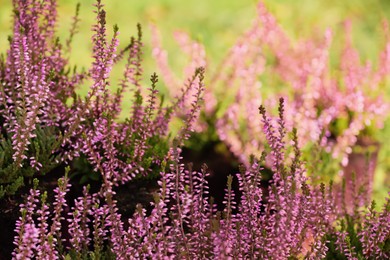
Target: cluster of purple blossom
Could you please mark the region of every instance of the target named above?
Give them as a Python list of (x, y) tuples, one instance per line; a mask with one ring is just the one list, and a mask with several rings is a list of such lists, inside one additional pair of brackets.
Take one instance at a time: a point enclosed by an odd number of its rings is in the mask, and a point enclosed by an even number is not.
[[(283, 96), (286, 100), (286, 126), (290, 131), (296, 124), (300, 126), (299, 136), (300, 148), (312, 143), (320, 143), (335, 158), (339, 159), (343, 167), (348, 164), (348, 156), (366, 128), (381, 128), (388, 115), (389, 105), (383, 97), (387, 78), (390, 72), (390, 46), (388, 26), (384, 21), (385, 45), (378, 58), (379, 63), (375, 68), (369, 60), (362, 65), (359, 53), (353, 46), (351, 38), (351, 23), (346, 21), (344, 47), (340, 56), (339, 68), (330, 65), (330, 53), (332, 42), (332, 33), (329, 28), (322, 37), (315, 36), (311, 39), (290, 39), (277, 22), (275, 17), (267, 10), (261, 0), (258, 5), (258, 15), (253, 24), (240, 38), (220, 64), (208, 83), (209, 88), (205, 92), (205, 103), (204, 112), (207, 118), (218, 115), (214, 126), (220, 139), (227, 144), (232, 153), (243, 163), (248, 166), (250, 155), (263, 150), (265, 141), (257, 116), (257, 108), (262, 102), (273, 108), (278, 96)], [(173, 97), (176, 93), (180, 82), (171, 70), (167, 61), (167, 52), (163, 50), (156, 27), (153, 28), (153, 53), (162, 76)], [(180, 47), (190, 60), (188, 66), (184, 68), (184, 75), (188, 75), (188, 70), (195, 66), (207, 66), (205, 49), (200, 43), (193, 41), (184, 32), (176, 32), (175, 37)], [(261, 88), (277, 88), (268, 77), (270, 74), (279, 86), (284, 86), (279, 93), (276, 89), (270, 94)], [(342, 129), (331, 129), (338, 120), (346, 120), (346, 126)], [(208, 125), (200, 119), (197, 129), (202, 130)], [(270, 86), (263, 86), (265, 80)]]
[[(379, 98), (368, 99), (358, 85), (380, 83), (389, 71), (383, 70), (374, 73), (353, 62), (342, 65), (345, 76), (345, 85), (355, 97), (343, 92), (335, 80), (329, 78), (325, 62), (328, 56), (329, 35), (325, 37), (325, 43), (303, 42), (298, 48), (292, 47), (263, 5), (259, 5), (259, 19), (233, 49), (210, 85), (225, 84), (237, 90), (236, 101), (216, 123), (219, 136), (245, 164), (236, 175), (239, 185), (238, 193), (232, 187), (233, 176), (229, 177), (226, 186), (223, 211), (218, 210), (209, 194), (207, 165), (198, 171), (184, 165), (181, 155), (181, 149), (193, 130), (201, 131), (206, 125), (198, 120), (204, 98), (205, 116), (214, 113), (218, 103), (213, 88), (204, 88), (205, 52), (201, 45), (193, 42), (184, 34), (176, 34), (183, 51), (192, 57), (192, 63), (185, 69), (186, 81), (181, 85), (167, 67), (166, 53), (158, 46), (153, 52), (163, 72), (163, 77), (172, 87), (176, 97), (170, 106), (157, 105), (157, 74), (152, 74), (148, 97), (143, 97), (141, 86), (142, 71), (141, 32), (123, 50), (118, 51), (118, 29), (115, 25), (112, 40), (107, 40), (105, 13), (100, 0), (96, 4), (96, 24), (93, 28), (93, 64), (87, 72), (71, 72), (65, 52), (71, 50), (71, 42), (79, 21), (75, 16), (70, 36), (63, 47), (56, 38), (55, 26), (57, 17), (55, 1), (14, 0), (14, 32), (10, 40), (10, 47), (5, 60), (0, 60), (0, 119), (5, 122), (0, 128), (2, 139), (10, 139), (12, 143), (12, 166), (15, 170), (29, 166), (39, 173), (45, 166), (35, 151), (40, 149), (37, 143), (37, 129), (52, 127), (59, 144), (48, 152), (60, 162), (68, 163), (81, 156), (85, 156), (93, 169), (103, 177), (99, 192), (92, 192), (85, 186), (82, 195), (70, 203), (67, 199), (71, 186), (68, 176), (70, 167), (58, 182), (52, 205), (48, 202), (51, 194), (39, 191), (36, 180), (24, 203), (20, 205), (21, 216), (16, 222), (13, 259), (56, 259), (66, 257), (78, 259), (104, 259), (110, 254), (117, 259), (303, 259), (346, 257), (350, 259), (375, 258), (383, 259), (390, 258), (390, 197), (386, 202), (382, 210), (377, 213), (374, 202), (366, 211), (362, 189), (352, 197), (352, 209), (346, 205), (345, 189), (333, 190), (331, 185), (317, 185), (307, 176), (301, 153), (299, 140), (308, 133), (303, 129), (296, 130), (292, 126), (299, 120), (326, 130), (331, 120), (349, 110), (357, 112), (357, 122), (350, 125), (351, 136), (356, 137), (363, 127), (360, 123), (380, 118), (386, 106)], [(265, 69), (265, 60), (258, 45), (269, 44), (280, 60), (277, 67), (272, 70), (292, 85), (296, 94), (292, 103), (279, 98), (279, 114), (276, 119), (267, 114), (255, 85), (259, 74)], [(159, 166), (158, 188), (149, 211), (140, 203), (131, 218), (125, 218), (119, 211), (115, 187), (151, 171), (151, 162)], [(123, 79), (117, 92), (113, 93), (108, 90), (110, 73), (114, 65), (127, 55)], [(118, 120), (125, 91), (131, 89), (134, 94), (130, 117), (123, 122)], [(172, 142), (168, 137), (169, 123), (173, 116), (184, 117), (184, 124)], [(74, 89), (85, 80), (91, 80), (91, 87), (85, 99), (78, 97)], [(264, 166), (269, 167), (273, 174), (269, 187), (265, 188), (261, 185)], [(318, 116), (328, 118), (321, 124), (317, 114), (319, 96), (329, 98)], [(331, 149), (335, 152), (340, 141), (342, 150), (357, 141), (346, 136), (346, 143), (339, 139)], [(342, 102), (351, 102), (339, 104), (324, 90), (348, 96)], [(249, 132), (242, 134), (238, 117), (242, 111)], [(154, 151), (155, 145), (166, 142), (168, 146), (162, 155)], [(357, 55), (349, 44), (345, 53), (349, 60)], [(266, 142), (271, 153), (263, 153), (258, 158), (248, 155), (259, 155)], [(287, 143), (287, 132), (292, 132), (291, 147)], [(358, 108), (353, 107), (357, 96), (362, 100)], [(303, 55), (304, 46), (310, 50), (312, 55)], [(389, 63), (385, 52), (382, 61), (384, 65)], [(306, 92), (302, 90), (313, 86), (313, 90)], [(160, 40), (155, 36), (156, 47)]]
[[(77, 72), (76, 68), (72, 72), (66, 55), (70, 51), (73, 35), (77, 30), (79, 19), (75, 17), (70, 36), (63, 47), (55, 34), (55, 26), (57, 17), (56, 8), (56, 1), (14, 1), (14, 33), (10, 40), (10, 46), (6, 58), (0, 62), (1, 80), (0, 104), (2, 140), (12, 140), (12, 162), (13, 176), (20, 168), (32, 167), (37, 172), (45, 172), (46, 163), (37, 151), (43, 149), (38, 142), (37, 127), (45, 129), (52, 128), (57, 141), (55, 145), (48, 148), (47, 157), (54, 158), (56, 163), (69, 162), (83, 154), (96, 171), (101, 173), (102, 177), (116, 184), (130, 180), (139, 174), (148, 174), (148, 164), (161, 162), (164, 157), (153, 151), (155, 142), (167, 142), (168, 127), (172, 117), (181, 107), (183, 102), (193, 90), (198, 93), (192, 100), (194, 112), (188, 114), (189, 128), (197, 112), (203, 89), (200, 79), (204, 73), (202, 69), (194, 69), (188, 83), (182, 88), (183, 95), (172, 102), (170, 106), (159, 104), (156, 86), (158, 79), (156, 74), (151, 76), (151, 86), (148, 90), (149, 95), (144, 98), (141, 88), (142, 73), (141, 30), (140, 26), (138, 38), (133, 38), (128, 46), (118, 52), (118, 28), (114, 26), (114, 34), (111, 40), (107, 40), (105, 11), (99, 0), (96, 5), (97, 23), (93, 27), (93, 63), (90, 69), (84, 72)], [(127, 55), (123, 78), (116, 93), (112, 93), (109, 89), (110, 83), (109, 76), (114, 64)], [(123, 122), (118, 122), (123, 96), (129, 89), (134, 93), (133, 104), (129, 117)], [(88, 80), (92, 84), (85, 99), (78, 97), (75, 91), (76, 87)]]
[[(215, 206), (208, 195), (207, 170), (206, 166), (199, 172), (187, 169), (181, 164), (179, 152), (173, 152), (168, 171), (162, 171), (158, 191), (155, 195), (150, 214), (139, 204), (132, 218), (125, 220), (119, 215), (112, 184), (105, 182), (100, 193), (92, 194), (85, 187), (83, 196), (76, 199), (74, 205), (65, 217), (64, 208), (66, 204), (64, 198), (69, 190), (67, 175), (60, 180), (53, 212), (46, 203), (46, 194), (41, 195), (35, 188), (31, 189), (26, 204), (21, 205), (22, 216), (17, 222), (14, 257), (18, 259), (32, 258), (45, 259), (50, 255), (54, 260), (62, 253), (73, 251), (77, 258), (93, 256), (99, 260), (106, 245), (114, 253), (117, 259), (163, 259), (167, 258), (206, 259), (236, 259), (240, 258), (263, 259), (286, 259), (290, 258), (321, 259), (333, 253), (344, 255), (350, 260), (359, 257), (384, 259), (390, 257), (389, 245), (390, 237), (390, 200), (388, 199), (382, 212), (376, 212), (373, 204), (365, 214), (360, 208), (360, 200), (358, 195), (354, 198), (356, 206), (352, 214), (347, 213), (346, 208), (334, 207), (334, 194), (331, 187), (312, 185), (304, 174), (305, 170), (301, 161), (298, 145), (297, 132), (293, 131), (294, 159), (287, 165), (284, 159), (285, 147), (285, 131), (282, 99), (280, 105), (280, 113), (277, 130), (272, 125), (272, 121), (266, 114), (264, 107), (260, 108), (267, 140), (272, 148), (272, 163), (274, 173), (271, 186), (266, 197), (260, 183), (265, 154), (258, 160), (253, 160), (249, 168), (244, 168), (237, 174), (241, 196), (238, 206), (232, 188), (232, 175), (228, 180), (224, 201), (225, 207), (222, 212), (217, 212)], [(63, 239), (61, 232), (61, 225), (68, 225), (67, 240)], [(355, 234), (360, 248), (350, 243)], [(342, 226), (351, 224), (353, 232)], [(68, 245), (61, 251), (59, 245)], [(51, 225), (47, 225), (49, 216)], [(60, 221), (65, 218), (67, 223)], [(334, 245), (330, 246), (332, 240)]]

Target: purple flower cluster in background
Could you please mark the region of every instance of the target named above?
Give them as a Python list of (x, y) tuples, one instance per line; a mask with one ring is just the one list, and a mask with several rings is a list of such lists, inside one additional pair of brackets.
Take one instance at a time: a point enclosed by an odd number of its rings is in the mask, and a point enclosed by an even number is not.
[[(265, 141), (261, 125), (257, 118), (257, 107), (264, 102), (269, 106), (275, 106), (278, 96), (284, 96), (286, 100), (286, 127), (290, 132), (294, 126), (299, 124), (299, 139), (300, 147), (319, 142), (334, 158), (339, 159), (343, 166), (348, 165), (348, 155), (352, 153), (352, 149), (367, 128), (383, 128), (383, 124), (388, 115), (389, 105), (383, 97), (386, 80), (389, 74), (390, 58), (389, 54), (390, 46), (387, 22), (384, 22), (383, 30), (386, 37), (376, 65), (369, 61), (362, 63), (359, 52), (354, 48), (351, 38), (351, 23), (347, 21), (345, 25), (345, 37), (339, 61), (340, 65), (337, 69), (330, 66), (330, 56), (332, 41), (332, 32), (329, 28), (323, 35), (307, 39), (290, 39), (276, 19), (266, 8), (260, 0), (258, 7), (258, 15), (253, 24), (238, 40), (220, 64), (208, 83), (209, 87), (206, 91), (204, 110), (206, 120), (200, 120), (196, 129), (203, 130), (207, 127), (206, 122), (216, 114), (220, 115), (211, 127), (215, 127), (219, 137), (240, 160), (248, 167), (250, 155), (258, 153), (263, 149)], [(171, 70), (167, 61), (167, 52), (163, 50), (156, 27), (153, 27), (154, 45), (153, 53), (164, 80), (174, 97), (179, 88), (179, 81)], [(201, 44), (192, 40), (185, 33), (177, 32), (175, 37), (184, 54), (190, 57), (190, 61), (184, 72), (195, 66), (206, 66), (206, 53)], [(341, 120), (345, 121), (346, 127), (342, 129), (332, 129), (332, 125)], [(266, 88), (277, 88), (271, 94), (267, 92)]]

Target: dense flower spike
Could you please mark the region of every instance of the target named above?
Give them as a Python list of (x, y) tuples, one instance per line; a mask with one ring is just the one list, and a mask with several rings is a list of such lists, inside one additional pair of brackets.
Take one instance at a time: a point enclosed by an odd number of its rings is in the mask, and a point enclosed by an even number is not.
[(373, 256), (377, 258), (381, 258), (385, 259), (390, 257), (390, 251), (385, 248), (389, 246), (390, 236), (390, 226), (389, 222), (390, 218), (390, 203), (388, 197), (386, 203), (384, 206), (382, 212), (378, 213), (375, 209), (375, 203), (373, 203), (369, 209), (369, 211), (365, 217), (365, 221), (363, 223), (363, 227), (359, 234), (360, 240), (362, 244), (363, 250), (363, 255), (368, 258), (368, 257)]
[(23, 204), (20, 205), (22, 215), (17, 222), (15, 232), (19, 235), (15, 236), (14, 242), (16, 249), (13, 254), (14, 259), (19, 259), (32, 258), (34, 254), (34, 251), (39, 240), (38, 239), (39, 235), (38, 229), (33, 222), (32, 214), (35, 210), (39, 201), (38, 198), (40, 192), (36, 190), (36, 186), (34, 189), (31, 189), (25, 205)]

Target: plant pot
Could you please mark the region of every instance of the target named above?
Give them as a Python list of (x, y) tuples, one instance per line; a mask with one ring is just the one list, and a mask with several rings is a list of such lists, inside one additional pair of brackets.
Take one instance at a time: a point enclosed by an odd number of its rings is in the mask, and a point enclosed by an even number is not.
[(380, 148), (380, 144), (367, 137), (359, 138), (352, 152), (348, 157), (348, 165), (343, 168), (343, 174), (345, 181), (345, 201), (348, 211), (350, 211), (356, 203), (362, 204), (366, 205), (370, 203), (371, 199), (375, 171), (377, 165), (378, 155)]

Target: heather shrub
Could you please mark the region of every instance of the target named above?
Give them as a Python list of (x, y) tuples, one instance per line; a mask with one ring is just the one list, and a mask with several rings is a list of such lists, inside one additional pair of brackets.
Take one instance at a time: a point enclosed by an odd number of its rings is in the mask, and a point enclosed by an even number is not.
[[(385, 22), (383, 31), (385, 42), (377, 45), (383, 45), (376, 64), (370, 61), (362, 61), (359, 53), (354, 47), (351, 34), (351, 24), (346, 22), (341, 51), (334, 47), (332, 31), (328, 30), (322, 35), (315, 34), (310, 39), (292, 39), (284, 31), (275, 18), (260, 0), (258, 7), (258, 15), (251, 26), (237, 41), (217, 67), (216, 72), (210, 76), (205, 94), (205, 107), (196, 129), (201, 134), (207, 130), (207, 137), (213, 140), (218, 139), (224, 142), (232, 153), (243, 163), (248, 166), (250, 161), (250, 156), (267, 147), (259, 123), (256, 119), (257, 113), (256, 107), (265, 102), (272, 108), (277, 97), (283, 96), (286, 100), (286, 127), (291, 131), (292, 127), (299, 124), (299, 141), (307, 160), (312, 160), (313, 145), (320, 148), (321, 157), (328, 158), (324, 166), (323, 178), (328, 178), (326, 174), (331, 174), (333, 179), (338, 177), (334, 173), (341, 169), (345, 169), (355, 148), (370, 146), (374, 157), (378, 146), (375, 134), (383, 125), (388, 116), (389, 105), (387, 92), (388, 62), (388, 28)], [(182, 75), (187, 75), (193, 66), (206, 66), (208, 62), (204, 47), (198, 42), (193, 40), (183, 32), (176, 32), (174, 36), (184, 54), (188, 56), (189, 62)], [(177, 93), (180, 80), (170, 69), (168, 62), (168, 53), (163, 50), (156, 27), (152, 27), (154, 42), (154, 58), (173, 97)], [(328, 169), (331, 162), (335, 166)]]
[[(125, 182), (138, 176), (150, 175), (154, 165), (158, 166), (166, 155), (170, 145), (168, 139), (168, 126), (171, 118), (180, 108), (183, 101), (190, 99), (183, 96), (171, 101), (167, 106), (159, 98), (157, 88), (158, 77), (155, 73), (150, 78), (151, 86), (144, 90), (141, 81), (143, 76), (142, 65), (142, 29), (138, 25), (138, 37), (132, 37), (130, 43), (121, 50), (118, 50), (118, 27), (114, 25), (112, 38), (108, 40), (107, 35), (105, 12), (101, 1), (96, 2), (96, 23), (93, 27), (92, 49), (93, 62), (90, 68), (81, 70), (70, 64), (68, 58), (72, 45), (72, 39), (77, 30), (80, 20), (78, 16), (79, 5), (68, 38), (64, 41), (59, 40), (55, 30), (57, 21), (56, 1), (14, 1), (14, 13), (13, 34), (9, 39), (9, 51), (0, 61), (0, 120), (1, 124), (0, 147), (0, 198), (7, 194), (14, 194), (18, 188), (38, 174), (43, 175), (54, 171), (65, 164), (72, 165), (71, 176), (82, 175), (79, 180), (86, 182), (91, 179), (109, 180), (116, 184)], [(126, 59), (123, 77), (118, 84), (118, 91), (110, 91), (110, 73), (114, 65), (121, 59)], [(188, 83), (183, 86), (183, 92), (192, 91), (198, 84), (202, 69), (194, 69)], [(132, 94), (132, 107), (123, 123), (118, 120), (125, 97), (130, 97), (129, 90)], [(84, 83), (90, 86), (86, 98), (76, 94), (76, 89)], [(199, 96), (193, 102), (199, 102)], [(195, 117), (194, 112), (188, 118)]]
[(348, 212), (346, 202), (339, 208), (338, 217), (333, 230), (327, 236), (329, 250), (325, 259), (388, 259), (390, 256), (390, 251), (389, 216), (390, 212), (389, 195), (380, 212), (377, 211), (375, 201), (372, 201), (371, 205), (363, 210), (362, 206), (362, 194), (355, 193), (353, 197), (353, 212)]
[[(305, 176), (305, 169), (298, 146), (297, 133), (295, 129), (291, 134), (293, 154), (292, 158), (285, 157), (287, 151), (283, 101), (280, 100), (279, 117), (276, 121), (267, 115), (264, 107), (260, 107), (264, 132), (271, 148), (271, 157), (273, 176), (272, 183), (268, 190), (263, 190), (260, 185), (262, 169), (261, 165), (266, 156), (263, 152), (259, 159), (253, 159), (249, 168), (243, 167), (237, 175), (240, 185), (240, 198), (237, 204), (236, 195), (231, 186), (233, 176), (229, 177), (224, 200), (225, 208), (222, 212), (217, 212), (210, 197), (207, 179), (208, 171), (205, 165), (199, 173), (181, 165), (180, 150), (171, 149), (171, 158), (168, 168), (160, 173), (159, 189), (152, 204), (152, 210), (147, 212), (140, 204), (131, 219), (123, 220), (117, 211), (115, 198), (108, 182), (104, 183), (103, 193), (89, 195), (88, 188), (84, 188), (84, 195), (76, 200), (72, 208), (65, 218), (69, 226), (69, 237), (65, 240), (59, 229), (63, 222), (59, 221), (66, 202), (64, 199), (70, 187), (66, 176), (60, 180), (53, 211), (45, 205), (46, 195), (33, 188), (25, 204), (21, 206), (22, 215), (17, 223), (14, 258), (36, 257), (40, 259), (41, 254), (55, 257), (70, 251), (69, 256), (76, 258), (88, 258), (101, 259), (105, 253), (114, 254), (116, 259), (171, 258), (210, 259), (241, 258), (270, 259), (345, 259), (365, 259), (389, 257), (389, 224), (390, 210), (388, 201), (381, 212), (376, 212), (373, 204), (366, 212), (357, 207), (351, 215), (333, 203), (333, 194), (331, 186), (311, 184), (310, 178)], [(278, 126), (273, 128), (273, 122)], [(49, 227), (46, 223), (53, 223)]]

